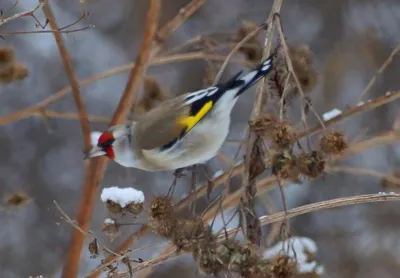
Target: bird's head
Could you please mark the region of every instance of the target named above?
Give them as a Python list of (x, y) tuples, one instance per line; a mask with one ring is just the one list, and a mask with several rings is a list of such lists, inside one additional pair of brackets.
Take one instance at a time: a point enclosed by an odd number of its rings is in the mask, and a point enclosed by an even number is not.
[(93, 148), (85, 154), (85, 159), (88, 159), (99, 156), (106, 156), (111, 159), (114, 160), (120, 156), (127, 146), (127, 136), (129, 132), (127, 125), (118, 125), (120, 126), (115, 126), (104, 132), (92, 132), (91, 136)]

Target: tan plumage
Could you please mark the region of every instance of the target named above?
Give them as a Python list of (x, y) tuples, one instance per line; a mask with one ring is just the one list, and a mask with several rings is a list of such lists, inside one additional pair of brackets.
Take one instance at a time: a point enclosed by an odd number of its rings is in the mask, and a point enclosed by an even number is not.
[(87, 158), (102, 155), (106, 155), (125, 167), (133, 167), (149, 171), (170, 170), (187, 167), (194, 164), (203, 163), (215, 156), (228, 134), (230, 122), (230, 113), (240, 95), (272, 70), (272, 55), (255, 69), (241, 78), (239, 73), (226, 82), (218, 85), (176, 97), (161, 104), (140, 117), (137, 121), (112, 127), (101, 135), (96, 146), (88, 153)]

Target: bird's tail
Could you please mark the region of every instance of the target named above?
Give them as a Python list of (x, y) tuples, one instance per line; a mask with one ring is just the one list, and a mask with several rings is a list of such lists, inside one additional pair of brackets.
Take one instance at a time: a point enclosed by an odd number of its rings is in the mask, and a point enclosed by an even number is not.
[(242, 77), (240, 77), (243, 71), (240, 71), (229, 80), (223, 84), (219, 85), (225, 89), (220, 91), (227, 91), (232, 89), (236, 89), (237, 91), (234, 98), (236, 98), (256, 83), (271, 71), (273, 67), (273, 62), (274, 54), (272, 54), (257, 67), (252, 71)]

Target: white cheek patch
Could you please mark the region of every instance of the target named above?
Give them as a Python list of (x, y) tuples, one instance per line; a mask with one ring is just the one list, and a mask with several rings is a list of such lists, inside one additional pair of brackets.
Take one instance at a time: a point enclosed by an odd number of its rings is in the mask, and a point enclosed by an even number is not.
[(90, 133), (91, 142), (92, 146), (96, 146), (98, 144), (98, 140), (100, 137), (102, 133), (98, 131), (94, 131)]

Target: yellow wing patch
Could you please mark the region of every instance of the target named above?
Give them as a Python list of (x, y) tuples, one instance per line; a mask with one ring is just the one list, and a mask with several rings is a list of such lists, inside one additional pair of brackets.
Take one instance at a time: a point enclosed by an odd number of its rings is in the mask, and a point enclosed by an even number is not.
[(184, 117), (179, 118), (178, 123), (181, 125), (186, 126), (186, 131), (184, 132), (187, 132), (193, 128), (207, 113), (212, 107), (213, 106), (213, 102), (210, 100), (209, 102), (205, 103), (205, 104), (198, 112), (198, 113), (192, 116)]

